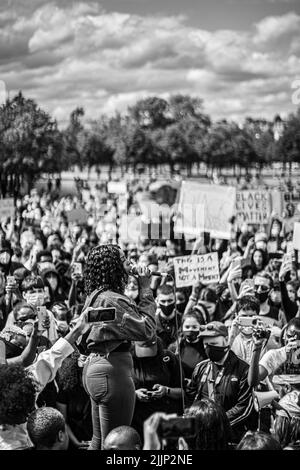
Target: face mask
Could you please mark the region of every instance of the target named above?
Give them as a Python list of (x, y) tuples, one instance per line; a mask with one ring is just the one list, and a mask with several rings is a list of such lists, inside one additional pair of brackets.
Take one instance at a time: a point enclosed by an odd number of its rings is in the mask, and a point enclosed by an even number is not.
[(134, 300), (136, 300), (139, 294), (139, 290), (138, 289), (134, 290), (131, 290), (125, 289), (125, 295), (130, 298)]
[(179, 313), (183, 314), (185, 310), (186, 304), (185, 300), (184, 302), (180, 302), (176, 304), (176, 308)]
[(183, 331), (183, 337), (189, 342), (194, 342), (198, 339), (199, 331), (200, 330), (194, 330), (190, 331)]
[(255, 296), (259, 301), (262, 304), (268, 299), (269, 291), (265, 292), (255, 292)]
[(209, 344), (205, 346), (205, 350), (207, 355), (210, 360), (214, 362), (218, 362), (222, 360), (226, 354), (229, 349), (229, 346), (219, 346), (209, 345)]
[(23, 348), (20, 347), (2, 338), (2, 339), (5, 343), (6, 349), (6, 359), (17, 357), (21, 355), (23, 351)]
[(26, 299), (27, 303), (33, 306), (43, 306), (45, 301), (45, 297), (44, 293), (33, 293), (31, 294), (27, 294)]
[(10, 261), (11, 256), (10, 255), (9, 253), (5, 252), (4, 252), (0, 254), (0, 264), (4, 265), (8, 265)]
[(162, 312), (165, 316), (169, 316), (173, 313), (175, 306), (175, 302), (172, 303), (168, 305), (165, 305), (159, 304), (159, 306)]

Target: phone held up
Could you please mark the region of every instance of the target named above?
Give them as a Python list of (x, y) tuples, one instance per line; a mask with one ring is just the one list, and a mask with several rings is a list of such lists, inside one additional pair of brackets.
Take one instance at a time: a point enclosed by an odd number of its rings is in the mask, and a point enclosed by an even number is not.
[(113, 322), (116, 318), (116, 309), (112, 307), (104, 308), (91, 308), (90, 306), (87, 317), (87, 321), (94, 324), (97, 323), (101, 323), (105, 322), (105, 323), (109, 322)]
[(37, 306), (36, 308), (37, 312), (38, 322), (38, 328), (40, 331), (44, 331), (45, 329), (45, 327), (43, 325), (48, 316), (47, 310), (45, 306)]
[(196, 422), (195, 417), (185, 417), (181, 417), (171, 418), (167, 420), (162, 419), (159, 425), (157, 430), (158, 436), (162, 439), (177, 439), (180, 437), (186, 438), (190, 438), (195, 437), (196, 433)]

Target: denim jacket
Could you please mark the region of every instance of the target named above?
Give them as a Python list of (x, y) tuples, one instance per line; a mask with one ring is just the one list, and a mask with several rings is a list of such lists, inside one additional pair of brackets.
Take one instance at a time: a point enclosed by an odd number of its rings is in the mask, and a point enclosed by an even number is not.
[(91, 294), (87, 300), (84, 309), (88, 306), (97, 307), (114, 307), (116, 310), (116, 319), (111, 322), (92, 325), (91, 329), (86, 339), (86, 343), (88, 351), (106, 354), (111, 352), (119, 346), (125, 341), (142, 341), (150, 339), (154, 336), (156, 329), (156, 325), (155, 316), (156, 306), (151, 289), (143, 289), (140, 294), (140, 300), (138, 305), (132, 300), (126, 296), (112, 291), (104, 291), (97, 296), (96, 290)]

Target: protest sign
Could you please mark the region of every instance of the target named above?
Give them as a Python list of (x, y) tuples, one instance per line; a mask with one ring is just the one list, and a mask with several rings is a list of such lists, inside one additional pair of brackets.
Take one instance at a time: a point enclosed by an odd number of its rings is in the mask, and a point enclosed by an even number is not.
[(15, 210), (14, 203), (14, 199), (12, 198), (7, 198), (3, 199), (0, 199), (0, 220), (3, 219), (5, 219), (14, 215)]
[(175, 231), (187, 235), (199, 236), (201, 232), (210, 232), (212, 237), (224, 239), (230, 239), (230, 235), (231, 229), (230, 220), (235, 213), (236, 190), (234, 187), (217, 185), (210, 185), (202, 184), (197, 181), (183, 181), (180, 192), (178, 207), (178, 214), (175, 227)]
[(215, 252), (202, 255), (196, 255), (177, 257), (174, 258), (174, 266), (176, 283), (176, 287), (186, 287), (194, 285), (198, 281), (204, 284), (219, 282), (219, 271), (218, 254)]
[(271, 214), (271, 204), (270, 195), (268, 191), (260, 190), (245, 190), (241, 191), (237, 191), (236, 196), (236, 214), (237, 222), (240, 226), (243, 222), (250, 224), (268, 224)]
[(126, 182), (122, 181), (118, 182), (114, 181), (109, 181), (107, 184), (107, 192), (110, 194), (126, 194), (127, 190), (127, 186)]
[(68, 222), (71, 223), (76, 223), (83, 224), (87, 223), (88, 215), (88, 214), (85, 209), (79, 208), (78, 209), (74, 209), (67, 212), (66, 215), (67, 213)]
[(294, 226), (293, 239), (292, 244), (293, 242), (293, 248), (296, 250), (300, 250), (300, 224), (299, 222), (295, 222)]

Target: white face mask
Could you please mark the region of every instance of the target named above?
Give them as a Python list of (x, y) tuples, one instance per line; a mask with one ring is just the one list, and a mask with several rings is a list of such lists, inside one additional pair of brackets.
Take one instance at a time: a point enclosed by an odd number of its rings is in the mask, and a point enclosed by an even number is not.
[(125, 295), (130, 298), (134, 300), (136, 300), (139, 294), (139, 290), (138, 289), (134, 290), (131, 290), (125, 289)]
[(45, 302), (45, 294), (43, 293), (32, 293), (26, 295), (26, 299), (27, 303), (33, 306), (43, 306)]
[(4, 265), (5, 265), (9, 264), (10, 260), (11, 257), (9, 253), (5, 252), (4, 252), (0, 254), (0, 263)]

